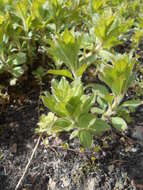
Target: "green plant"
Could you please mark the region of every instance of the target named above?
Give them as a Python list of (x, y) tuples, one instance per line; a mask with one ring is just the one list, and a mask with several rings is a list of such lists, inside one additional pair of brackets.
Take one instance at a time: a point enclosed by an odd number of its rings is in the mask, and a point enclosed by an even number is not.
[[(71, 84), (63, 77), (59, 82), (54, 79), (52, 81), (51, 88), (52, 94), (46, 91), (45, 96), (41, 97), (45, 106), (51, 110), (54, 114), (50, 113), (50, 115), (41, 117), (39, 132), (46, 131), (50, 135), (58, 133), (64, 131), (72, 131), (70, 139), (78, 136), (82, 145), (90, 147), (92, 143), (93, 136), (100, 135), (106, 131), (108, 131), (111, 129), (111, 125), (115, 127), (118, 131), (123, 131), (127, 129), (127, 125), (125, 120), (130, 121), (129, 113), (135, 108), (143, 102), (139, 100), (134, 100), (124, 101), (124, 97), (128, 89), (134, 78), (134, 74), (133, 70), (134, 64), (134, 60), (130, 56), (124, 55), (116, 55), (112, 61), (112, 65), (108, 64), (105, 65), (99, 75), (100, 79), (108, 86), (108, 89), (105, 85), (97, 84), (90, 84), (85, 88), (92, 88), (92, 93), (86, 94), (84, 90), (83, 84), (80, 79), (81, 78), (76, 78)], [(49, 125), (49, 119), (54, 118), (52, 125)]]
[(128, 90), (135, 78), (135, 72), (134, 74), (133, 69), (135, 62), (136, 61), (129, 56), (127, 55), (115, 55), (115, 56), (112, 61), (112, 65), (106, 64), (103, 68), (103, 69), (99, 75), (100, 79), (109, 87), (108, 90), (105, 86), (101, 85), (94, 84), (92, 85), (93, 89), (93, 92), (98, 94), (99, 96), (96, 102), (100, 105), (100, 109), (95, 109), (94, 107), (94, 111), (98, 114), (102, 114), (102, 118), (106, 118), (110, 120), (112, 119), (111, 117), (117, 114), (117, 115), (122, 117), (128, 121), (129, 119), (130, 121), (129, 112), (130, 114), (129, 109), (134, 108), (141, 104), (143, 102), (139, 100), (133, 100), (127, 101), (127, 104), (124, 100), (124, 98)]
[(48, 73), (53, 74), (55, 74), (65, 76), (71, 78), (71, 79), (81, 77), (86, 68), (86, 64), (80, 62), (79, 60), (79, 56), (80, 52), (81, 44), (82, 37), (80, 36), (76, 37), (72, 32), (66, 29), (62, 35), (58, 35), (56, 39), (52, 40), (50, 43), (50, 48), (48, 49), (48, 53), (51, 54), (56, 64), (58, 65), (59, 63), (62, 64), (64, 63), (67, 67), (67, 69), (65, 70), (49, 70)]
[(109, 12), (104, 12), (104, 14), (102, 15), (97, 15), (94, 19), (95, 27), (94, 29), (95, 35), (98, 41), (97, 42), (101, 44), (99, 45), (106, 49), (110, 49), (111, 47), (116, 46), (116, 45), (121, 43), (121, 40), (118, 39), (122, 36), (120, 35), (122, 35), (130, 29), (133, 24), (133, 20), (132, 19), (124, 20), (125, 19), (121, 17), (120, 18), (118, 14), (114, 14)]
[[(70, 138), (71, 139), (77, 136), (79, 136), (80, 142), (85, 146), (90, 147), (92, 143), (92, 140), (93, 134), (98, 135), (110, 129), (110, 126), (106, 123), (102, 119), (96, 118), (90, 113), (90, 109), (93, 104), (95, 99), (94, 95), (85, 95), (83, 89), (82, 83), (81, 83), (80, 79), (77, 79), (70, 84), (69, 83), (65, 78), (62, 78), (59, 83), (55, 80), (52, 81), (52, 95), (51, 95), (47, 92), (45, 96), (42, 96), (42, 99), (45, 106), (49, 108), (52, 112), (56, 114), (56, 118), (53, 113), (52, 115), (50, 112), (48, 116), (42, 116), (39, 124), (40, 126), (39, 132), (43, 132), (43, 130), (47, 132), (49, 134), (58, 133), (62, 131), (72, 131)], [(50, 120), (54, 121), (51, 126), (49, 124)]]
[[(61, 81), (53, 79), (51, 85), (51, 94), (47, 92), (42, 96), (43, 104), (51, 110), (48, 116), (42, 115), (38, 130), (41, 133), (46, 132), (50, 135), (55, 135), (63, 131), (71, 132), (71, 138), (78, 136), (81, 143), (85, 146), (90, 147), (92, 143), (94, 135), (99, 135), (106, 131), (111, 130), (112, 126), (121, 131), (127, 129), (127, 125), (126, 121), (130, 123), (130, 112), (134, 111), (136, 107), (143, 102), (137, 98), (142, 95), (142, 79), (135, 74), (142, 75), (142, 68), (141, 64), (137, 63), (142, 57), (142, 53), (138, 50), (141, 44), (143, 33), (142, 29), (143, 25), (142, 13), (143, 7), (142, 0), (132, 0), (132, 3), (128, 3), (128, 0), (103, 0), (99, 1), (93, 0), (53, 0), (49, 1), (43, 0), (0, 0), (0, 75), (8, 75), (11, 85), (15, 85), (17, 81), (21, 78), (23, 74), (33, 74), (42, 86), (44, 77), (46, 78), (47, 74), (58, 75), (58, 79), (62, 76)], [(90, 84), (86, 77), (88, 78), (88, 74), (85, 69), (94, 64), (95, 72), (93, 75), (96, 83)], [(139, 89), (138, 94), (133, 99), (126, 101), (125, 97), (130, 87), (134, 90)], [(128, 51), (122, 55), (117, 52), (117, 48), (122, 47), (123, 43), (128, 41), (130, 40), (130, 46)], [(67, 81), (63, 76), (68, 78)]]

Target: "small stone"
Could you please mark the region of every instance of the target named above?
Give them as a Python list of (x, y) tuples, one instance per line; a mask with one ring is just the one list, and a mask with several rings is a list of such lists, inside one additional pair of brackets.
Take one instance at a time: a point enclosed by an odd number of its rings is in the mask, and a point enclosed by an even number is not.
[(103, 151), (102, 153), (104, 157), (106, 156), (106, 152)]
[(70, 180), (66, 177), (62, 177), (64, 178), (61, 178), (62, 183), (62, 187), (64, 187), (64, 188), (69, 186), (70, 184)]
[(15, 142), (10, 148), (10, 149), (12, 153), (16, 153), (17, 151), (17, 144)]
[(134, 137), (143, 142), (143, 127), (141, 126), (137, 126), (134, 131), (133, 133), (133, 137)]
[(133, 152), (137, 152), (137, 148), (132, 148), (131, 151)]
[(114, 169), (114, 165), (110, 165), (108, 168), (108, 169), (111, 173)]
[(89, 178), (86, 182), (85, 187), (84, 185), (84, 190), (94, 190), (95, 188), (95, 179), (93, 178)]
[(123, 142), (125, 142), (126, 141), (124, 137), (122, 137), (119, 139)]
[(57, 146), (62, 144), (62, 140), (58, 137), (56, 137), (53, 144)]
[(56, 186), (56, 182), (50, 178), (48, 188), (48, 190), (55, 190)]

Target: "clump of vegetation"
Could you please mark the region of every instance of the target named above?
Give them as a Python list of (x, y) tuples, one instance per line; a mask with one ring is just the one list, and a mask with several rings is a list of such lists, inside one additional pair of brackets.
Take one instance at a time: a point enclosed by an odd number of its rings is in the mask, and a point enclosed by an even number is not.
[[(142, 42), (143, 32), (142, 30), (143, 22), (142, 18), (143, 4), (140, 0), (133, 0), (131, 4), (126, 0), (103, 0), (99, 1), (93, 0), (53, 0), (49, 1), (43, 0), (24, 0), (18, 1), (4, 0), (0, 0), (0, 63), (0, 75), (7, 75), (9, 80), (10, 85), (16, 85), (21, 79), (23, 75), (33, 74), (38, 80), (40, 85), (44, 84), (43, 77), (48, 75), (52, 75), (53, 79), (51, 83), (51, 93), (47, 91), (41, 97), (44, 104), (50, 111), (47, 115), (41, 116), (37, 132), (41, 133), (45, 132), (49, 135), (55, 135), (63, 131), (70, 132), (70, 139), (74, 138), (78, 136), (82, 145), (87, 147), (91, 147), (93, 140), (93, 136), (97, 136), (112, 129), (113, 127), (120, 131), (125, 131), (127, 128), (127, 123), (130, 122), (130, 112), (133, 112), (138, 105), (143, 104), (139, 97), (142, 96), (142, 65), (140, 61), (142, 55), (139, 51), (139, 47)], [(125, 97), (131, 87), (136, 91), (136, 96), (132, 99), (126, 101)], [(93, 67), (92, 74), (93, 83), (88, 79), (89, 75), (87, 70)], [(129, 45), (122, 54), (121, 49), (127, 41)]]

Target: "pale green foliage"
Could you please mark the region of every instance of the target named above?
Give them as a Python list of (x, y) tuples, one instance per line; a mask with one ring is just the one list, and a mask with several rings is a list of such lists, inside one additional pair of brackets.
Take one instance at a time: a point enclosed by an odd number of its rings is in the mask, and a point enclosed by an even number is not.
[[(94, 136), (101, 135), (105, 132), (110, 130), (111, 126), (122, 132), (127, 129), (127, 122), (131, 121), (130, 113), (143, 102), (136, 98), (126, 101), (123, 99), (131, 85), (134, 90), (138, 84), (140, 97), (142, 94), (142, 81), (136, 77), (136, 72), (143, 74), (142, 64), (136, 63), (138, 58), (142, 58), (142, 54), (137, 51), (141, 43), (143, 35), (143, 0), (132, 0), (130, 4), (128, 0), (30, 0), (0, 0), (0, 74), (10, 74), (10, 84), (15, 85), (17, 81), (29, 69), (41, 85), (44, 83), (43, 78), (50, 74), (61, 76), (57, 79), (53, 79), (51, 83), (51, 93), (47, 92), (41, 97), (44, 104), (51, 112), (47, 115), (42, 115), (39, 124), (38, 133), (47, 133), (47, 135), (55, 135), (63, 131), (71, 132), (70, 139), (79, 137), (81, 144), (87, 147), (92, 145)], [(94, 79), (98, 79), (99, 83), (89, 84), (89, 76), (84, 77), (84, 73), (90, 65), (95, 65)], [(130, 41), (130, 46), (124, 55), (116, 52), (122, 49), (118, 48), (127, 41)], [(43, 60), (39, 63), (37, 64), (37, 60)]]
[(103, 69), (103, 70), (100, 75), (100, 79), (106, 83), (111, 89), (113, 93), (117, 96), (121, 95), (125, 95), (126, 92), (133, 79), (134, 74), (133, 72), (134, 60), (127, 55), (115, 55), (113, 60), (112, 61), (112, 65), (106, 64)]
[[(48, 121), (49, 120), (48, 116), (41, 116), (40, 123), (40, 129), (44, 131), (48, 131), (49, 134), (55, 134), (64, 131), (68, 132), (72, 131), (70, 139), (74, 138), (78, 136), (82, 145), (86, 147), (91, 147), (93, 140), (93, 136), (97, 136), (101, 135), (105, 132), (110, 130), (109, 122), (111, 122), (113, 126), (119, 131), (123, 131), (127, 129), (127, 125), (124, 119), (120, 116), (124, 115), (129, 117), (128, 113), (128, 108), (136, 107), (142, 103), (142, 102), (138, 100), (128, 101), (121, 103), (123, 96), (121, 96), (120, 91), (112, 94), (109, 91), (105, 86), (98, 84), (89, 85), (88, 87), (92, 87), (93, 93), (88, 95), (84, 94), (83, 85), (79, 78), (75, 80), (70, 84), (64, 77), (59, 82), (53, 78), (51, 88), (52, 94), (45, 92), (45, 96), (41, 97), (45, 106), (49, 108), (52, 112), (56, 114), (56, 120), (52, 124), (52, 128)], [(120, 75), (124, 76), (125, 69), (121, 69)], [(94, 105), (97, 100), (98, 107)], [(130, 74), (132, 74), (132, 70), (130, 70)], [(122, 59), (120, 59), (120, 60), (122, 64)], [(128, 88), (129, 86), (125, 87)]]
[(38, 122), (39, 128), (36, 129), (36, 132), (39, 133), (47, 133), (49, 136), (51, 133), (51, 129), (53, 126), (53, 125), (57, 118), (52, 112), (49, 112), (48, 115), (41, 115), (40, 120), (39, 124)]
[(119, 130), (123, 131), (127, 129), (127, 124), (126, 123), (122, 118), (118, 117), (112, 117), (111, 120), (112, 118), (112, 122), (113, 126)]
[[(133, 39), (135, 50), (142, 36), (141, 30), (142, 26), (142, 14), (143, 6), (141, 0), (134, 0), (130, 3), (126, 0), (102, 0), (98, 1), (94, 0), (54, 0), (50, 1), (42, 0), (23, 0), (19, 1), (13, 0), (0, 0), (0, 46), (1, 50), (0, 55), (0, 61), (2, 62), (10, 56), (21, 52), (25, 53), (26, 57), (23, 68), (22, 64), (19, 69), (16, 79), (20, 77), (26, 70), (25, 68), (28, 68), (33, 66), (36, 57), (39, 52), (44, 56), (51, 56), (57, 66), (53, 71), (50, 68), (49, 74), (62, 75), (72, 79), (80, 76), (81, 78), (88, 65), (98, 60), (103, 58), (103, 49), (108, 51), (106, 55), (111, 53), (110, 50), (115, 46), (122, 43), (122, 39), (124, 38), (124, 33), (128, 32), (133, 26), (136, 26), (136, 34)], [(63, 69), (63, 71), (59, 71), (61, 64), (67, 66), (69, 70)], [(0, 66), (0, 72), (5, 72), (4, 67)], [(13, 76), (15, 75), (11, 69), (7, 71)], [(91, 56), (86, 55), (86, 52), (90, 52)]]
[[(81, 36), (77, 37), (75, 37), (73, 33), (68, 30), (65, 30), (63, 34), (56, 37), (58, 38), (53, 40), (55, 41), (51, 41), (50, 45), (51, 45), (50, 49), (48, 49), (48, 53), (50, 53), (55, 61), (55, 62), (59, 62), (60, 61), (66, 65), (69, 69), (75, 78), (79, 77), (77, 76), (82, 76), (83, 73), (86, 68), (82, 70), (81, 71), (82, 66), (79, 61), (78, 56), (80, 51), (81, 45), (81, 41), (82, 37)], [(53, 70), (53, 74), (56, 74), (55, 70), (54, 72)], [(70, 78), (72, 78), (69, 74)], [(65, 73), (61, 74), (64, 75), (64, 74)], [(52, 73), (51, 71), (50, 73)]]
[(70, 85), (68, 81), (63, 78), (62, 78), (59, 83), (54, 79), (52, 81), (52, 86), (51, 91), (52, 89), (52, 95), (50, 95), (48, 91), (46, 94), (45, 92), (46, 96), (42, 96), (42, 99), (45, 105), (46, 106), (52, 111), (56, 112), (59, 116), (65, 116), (69, 115), (68, 110), (66, 108), (68, 102), (72, 100), (72, 98), (77, 98), (77, 101), (83, 94), (83, 89), (82, 85), (78, 79), (75, 81)]
[(109, 10), (106, 14), (106, 12), (102, 15), (97, 15), (97, 16), (94, 22), (95, 22), (95, 34), (97, 38), (98, 38), (100, 42), (103, 47), (108, 49), (120, 43), (119, 37), (124, 33), (128, 31), (128, 29), (132, 26), (133, 22), (134, 21), (130, 19), (126, 20), (122, 20), (124, 19), (120, 18), (118, 14), (117, 15), (112, 13), (112, 11), (110, 14)]
[[(53, 79), (52, 84), (52, 95), (46, 92), (46, 96), (42, 96), (42, 98), (44, 105), (48, 107), (52, 112), (56, 113), (56, 114), (58, 118), (51, 129), (52, 130), (54, 134), (55, 132), (68, 131), (74, 130), (75, 131), (71, 134), (71, 138), (76, 137), (74, 136), (79, 136), (80, 142), (84, 145), (88, 147), (90, 147), (92, 143), (92, 139), (93, 135), (100, 135), (104, 132), (110, 130), (110, 126), (104, 121), (101, 119), (96, 118), (90, 113), (90, 109), (91, 107), (94, 103), (95, 99), (94, 95), (89, 96), (84, 94), (83, 87), (81, 81), (77, 79), (70, 84), (64, 79), (66, 78), (62, 78), (59, 83)], [(42, 118), (43, 120), (43, 115)]]

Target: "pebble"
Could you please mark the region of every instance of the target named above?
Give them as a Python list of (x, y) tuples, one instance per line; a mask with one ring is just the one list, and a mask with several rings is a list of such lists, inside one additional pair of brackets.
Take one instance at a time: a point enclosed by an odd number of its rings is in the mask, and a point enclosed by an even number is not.
[(64, 188), (69, 186), (70, 185), (70, 181), (68, 177), (63, 177), (61, 178), (62, 184), (63, 189)]
[(17, 144), (15, 143), (10, 147), (10, 151), (13, 153), (16, 153), (17, 151)]
[(134, 131), (132, 136), (136, 138), (140, 141), (143, 142), (143, 127), (141, 126), (137, 126)]
[(55, 190), (56, 186), (56, 182), (50, 178), (49, 180), (49, 184), (47, 190)]
[(86, 182), (86, 184), (84, 186), (84, 190), (94, 190), (95, 188), (95, 178), (89, 178)]

